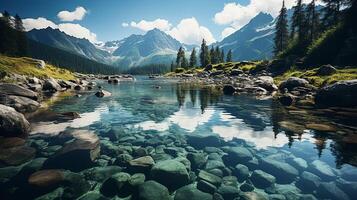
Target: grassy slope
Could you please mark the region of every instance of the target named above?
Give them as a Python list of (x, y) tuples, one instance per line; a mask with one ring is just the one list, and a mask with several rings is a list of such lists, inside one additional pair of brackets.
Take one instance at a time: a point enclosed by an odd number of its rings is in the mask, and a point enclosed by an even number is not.
[(290, 77), (296, 77), (303, 78), (307, 80), (312, 84), (315, 86), (320, 87), (327, 84), (331, 84), (339, 81), (357, 79), (357, 68), (344, 69), (340, 69), (336, 71), (338, 72), (334, 74), (329, 76), (317, 76), (315, 72), (319, 69), (317, 68), (314, 69), (308, 70), (298, 70), (292, 69), (284, 73), (283, 75), (275, 77), (274, 79), (277, 85), (278, 84)]
[(36, 63), (34, 59), (26, 57), (17, 58), (0, 55), (0, 72), (13, 73), (21, 75), (34, 76), (40, 78), (46, 78), (51, 77), (57, 79), (61, 79), (66, 80), (75, 79), (75, 77), (73, 73), (65, 69), (58, 68), (48, 64), (47, 63), (45, 69), (41, 69), (36, 66)]

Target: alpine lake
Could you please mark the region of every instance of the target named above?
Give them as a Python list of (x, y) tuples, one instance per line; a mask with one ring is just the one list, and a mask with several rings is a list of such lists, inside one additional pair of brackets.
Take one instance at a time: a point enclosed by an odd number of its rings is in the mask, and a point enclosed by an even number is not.
[[(271, 97), (258, 97), (247, 94), (227, 96), (213, 88), (169, 79), (150, 79), (146, 77), (137, 77), (135, 82), (122, 82), (116, 85), (101, 81), (96, 82), (112, 95), (101, 98), (95, 97), (94, 92), (85, 92), (77, 96), (71, 95), (54, 102), (41, 114), (30, 118), (32, 131), (25, 144), (35, 150), (34, 156), (24, 162), (16, 162), (11, 166), (0, 165), (1, 192), (22, 199), (56, 199), (59, 195), (68, 199), (187, 199), (355, 199), (357, 194), (357, 111), (351, 112), (347, 109), (335, 108), (321, 109), (285, 107)], [(53, 113), (70, 113), (79, 113), (79, 116), (71, 118), (59, 118)]]

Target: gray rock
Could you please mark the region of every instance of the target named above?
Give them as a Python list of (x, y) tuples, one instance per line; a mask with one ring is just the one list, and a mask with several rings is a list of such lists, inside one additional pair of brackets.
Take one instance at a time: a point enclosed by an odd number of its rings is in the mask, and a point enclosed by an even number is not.
[(95, 160), (100, 154), (100, 142), (98, 136), (94, 132), (86, 130), (74, 130), (72, 131), (66, 132), (62, 135), (71, 139), (71, 141), (66, 143), (61, 150), (56, 153), (55, 156), (51, 157), (45, 162), (44, 167), (48, 169), (52, 169), (57, 168), (67, 169), (76, 172), (81, 171), (88, 168), (93, 166)]
[(207, 193), (214, 194), (212, 193), (216, 192), (217, 188), (216, 186), (208, 182), (203, 180), (199, 180), (197, 184), (197, 188), (202, 191)]
[(34, 100), (38, 100), (39, 97), (37, 93), (18, 85), (9, 83), (1, 83), (0, 86), (0, 94), (2, 94), (18, 96), (26, 97)]
[(316, 190), (319, 185), (321, 181), (321, 178), (309, 172), (304, 171), (300, 176), (299, 180), (297, 181), (296, 186), (300, 188), (303, 191), (308, 191), (310, 192)]
[(249, 170), (247, 166), (240, 164), (238, 164), (233, 171), (233, 176), (234, 174), (237, 178), (239, 182), (242, 182), (246, 180), (249, 176)]
[(43, 86), (43, 90), (48, 91), (54, 92), (61, 91), (62, 89), (62, 88), (55, 79), (51, 78), (47, 79), (46, 79)]
[(336, 183), (332, 182), (324, 182), (320, 184), (317, 190), (317, 193), (319, 196), (320, 197), (333, 200), (347, 200), (351, 199), (347, 196), (347, 194), (343, 192), (340, 188), (337, 187)]
[(231, 85), (225, 85), (223, 88), (223, 93), (226, 95), (233, 95), (236, 91), (235, 87)]
[(28, 179), (28, 183), (32, 188), (32, 192), (37, 194), (37, 191), (46, 192), (50, 192), (53, 188), (64, 187), (64, 191), (62, 197), (65, 199), (74, 199), (78, 197), (87, 192), (90, 188), (90, 186), (81, 175), (69, 171), (57, 170), (43, 170), (33, 173)]
[(255, 191), (251, 191), (253, 192), (247, 192), (243, 193), (240, 197), (240, 200), (268, 200), (268, 197), (262, 194)]
[(254, 190), (255, 189), (253, 185), (246, 182), (240, 186), (240, 190), (243, 192), (250, 192)]
[(122, 168), (117, 166), (108, 166), (104, 167), (96, 167), (88, 169), (85, 170), (81, 172), (87, 180), (97, 181), (98, 182), (102, 182), (113, 175), (117, 173), (121, 172)]
[(333, 170), (328, 164), (324, 162), (319, 160), (316, 160), (312, 162), (310, 166), (310, 170), (315, 174), (317, 175), (324, 180), (331, 181), (331, 180), (335, 180), (336, 178), (335, 174)]
[(241, 164), (243, 164), (253, 159), (253, 155), (252, 154), (247, 148), (243, 147), (229, 147), (224, 150), (227, 154), (228, 155), (223, 156), (223, 159), (226, 165), (231, 166), (235, 166), (240, 163)]
[[(183, 186), (187, 184), (189, 180), (189, 176), (186, 167), (181, 163), (177, 161), (173, 160), (164, 160), (166, 161), (161, 161), (157, 163), (152, 167), (151, 171), (151, 175), (152, 179), (166, 186), (171, 190), (174, 190)], [(169, 179), (167, 178), (170, 177)], [(176, 181), (171, 181), (174, 180)]]
[(202, 180), (206, 181), (216, 186), (220, 186), (222, 182), (222, 179), (220, 177), (203, 170), (201, 170), (198, 175), (198, 177), (201, 181)]
[(316, 73), (316, 75), (324, 76), (328, 76), (336, 73), (337, 71), (337, 69), (331, 65), (329, 63), (328, 65), (324, 65), (319, 68)]
[(106, 97), (111, 96), (111, 93), (107, 91), (103, 90), (100, 90), (94, 94), (98, 97)]
[(284, 89), (284, 88), (289, 89), (287, 90), (292, 91), (294, 88), (299, 87), (304, 87), (308, 86), (309, 82), (307, 80), (300, 78), (294, 77), (290, 77), (290, 78), (280, 83), (279, 88), (282, 92)]
[(253, 183), (255, 187), (264, 189), (270, 187), (274, 184), (276, 180), (275, 177), (263, 171), (259, 170), (254, 170), (250, 178), (251, 182)]
[(218, 160), (208, 160), (205, 167), (205, 171), (206, 169), (207, 171), (211, 169), (224, 169), (226, 167), (222, 161)]
[(290, 183), (295, 180), (295, 179), (298, 175), (299, 174), (297, 169), (286, 163), (267, 158), (263, 158), (262, 157), (260, 166), (262, 170), (274, 176), (275, 176), (276, 179), (278, 183), (287, 184), (285, 183)]
[(134, 196), (137, 196), (136, 199), (145, 200), (171, 200), (168, 189), (164, 186), (154, 181), (148, 181), (144, 183), (140, 185), (139, 185), (137, 194), (134, 194)]
[(223, 142), (223, 141), (219, 136), (215, 135), (202, 136), (198, 135), (187, 135), (187, 143), (191, 146), (197, 149), (202, 149), (208, 146), (209, 147), (218, 147), (222, 146)]
[(34, 60), (36, 63), (36, 67), (40, 69), (45, 69), (46, 64), (43, 60), (35, 59)]
[(315, 101), (317, 105), (324, 106), (335, 106), (348, 107), (357, 106), (357, 80), (355, 79), (356, 80), (340, 81), (331, 85), (326, 86), (318, 90), (315, 97)]
[(16, 136), (27, 135), (30, 131), (30, 124), (25, 118), (23, 114), (19, 113), (13, 108), (3, 105), (0, 104), (0, 119), (1, 123), (0, 130), (0, 135), (3, 136)]
[(187, 159), (191, 162), (191, 165), (193, 170), (202, 169), (205, 164), (206, 164), (207, 160), (207, 156), (205, 154), (201, 153), (190, 153), (187, 155)]
[(175, 195), (174, 200), (189, 200), (187, 199), (194, 200), (212, 200), (212, 195), (201, 191), (197, 189), (192, 185), (188, 185), (183, 187), (182, 187), (177, 190)]
[(256, 84), (260, 87), (263, 88), (268, 91), (270, 92), (278, 90), (278, 88), (274, 83), (274, 79), (270, 76), (260, 76), (257, 78), (258, 80)]
[(113, 175), (104, 182), (101, 187), (100, 191), (104, 196), (109, 197), (113, 197), (116, 195), (120, 196), (121, 197), (125, 197), (130, 195), (129, 181), (131, 176), (130, 175), (130, 174), (122, 172), (120, 172)]
[(133, 174), (130, 179), (129, 182), (129, 183), (132, 187), (136, 187), (144, 183), (146, 178), (145, 175), (146, 174), (140, 173), (135, 173), (137, 174)]
[(26, 97), (10, 95), (0, 95), (0, 104), (3, 104), (12, 107), (17, 111), (23, 113), (33, 112), (37, 110), (40, 106), (40, 105), (38, 102)]
[(218, 188), (217, 192), (222, 195), (222, 197), (226, 200), (233, 200), (238, 197), (239, 197), (239, 192), (240, 192), (238, 188), (237, 187), (222, 185), (222, 186)]
[(89, 192), (85, 194), (78, 198), (78, 200), (109, 200), (109, 198), (107, 198), (99, 193), (97, 192)]

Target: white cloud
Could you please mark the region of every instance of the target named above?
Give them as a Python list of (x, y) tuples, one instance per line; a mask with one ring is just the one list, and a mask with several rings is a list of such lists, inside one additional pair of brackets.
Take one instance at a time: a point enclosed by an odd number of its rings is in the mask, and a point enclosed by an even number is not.
[(3, 15), (0, 11), (0, 17), (3, 17)]
[(88, 11), (84, 8), (82, 7), (78, 7), (73, 11), (61, 11), (57, 14), (58, 18), (62, 21), (67, 21), (82, 20), (87, 12)]
[(26, 31), (29, 31), (33, 29), (44, 29), (48, 27), (50, 27), (54, 29), (58, 29), (61, 31), (65, 32), (65, 33), (74, 37), (87, 39), (91, 42), (94, 43), (98, 43), (96, 34), (91, 32), (90, 30), (84, 27), (79, 24), (67, 23), (61, 23), (57, 25), (51, 21), (45, 18), (41, 17), (40, 17), (36, 19), (28, 18), (23, 20), (23, 23)]
[(122, 22), (122, 27), (128, 27), (130, 25), (128, 23), (124, 22), (123, 24)]
[[(282, 0), (250, 0), (250, 3), (246, 5), (242, 5), (238, 3), (231, 3), (225, 4), (223, 9), (220, 12), (216, 13), (213, 19), (216, 24), (223, 25), (228, 25), (237, 30), (246, 24), (255, 16), (260, 12), (268, 13), (275, 17), (277, 16), (281, 8), (282, 4)], [(288, 9), (292, 8), (296, 4), (296, 0), (285, 0), (285, 4)], [(228, 33), (230, 31), (233, 29), (226, 29), (222, 32), (222, 36)], [(312, 0), (303, 0), (304, 3), (308, 3)], [(318, 4), (321, 4), (321, 1), (317, 1)]]
[(171, 27), (172, 26), (167, 20), (158, 18), (159, 19), (153, 20), (155, 21), (150, 21), (142, 20), (139, 22), (138, 23), (133, 21), (133, 22), (130, 23), (130, 26), (133, 27), (137, 28), (144, 31), (148, 31), (153, 29), (155, 28), (159, 29), (163, 31), (168, 31)]
[(55, 29), (59, 27), (54, 23), (52, 21), (45, 19), (47, 18), (40, 17), (36, 19), (30, 18), (24, 19), (22, 20), (26, 31), (29, 31), (33, 29), (44, 29), (48, 27)]
[(203, 26), (200, 26), (197, 20), (194, 17), (190, 18), (182, 19), (178, 25), (167, 32), (170, 35), (179, 41), (186, 44), (199, 44), (202, 42), (202, 38), (206, 40), (208, 44), (210, 44), (216, 41), (209, 29)]
[(88, 29), (78, 24), (67, 23), (63, 23), (58, 25), (59, 29), (60, 30), (71, 36), (79, 38), (83, 38), (87, 39), (91, 42), (93, 43), (97, 43), (98, 42), (96, 36), (97, 38), (96, 34), (93, 33)]

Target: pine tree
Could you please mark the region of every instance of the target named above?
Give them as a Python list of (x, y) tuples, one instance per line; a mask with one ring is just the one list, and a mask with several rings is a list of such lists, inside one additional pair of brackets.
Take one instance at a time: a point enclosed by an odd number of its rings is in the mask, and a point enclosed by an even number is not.
[(189, 64), (185, 56), (186, 55), (183, 55), (181, 65), (182, 68), (187, 69), (188, 69), (189, 65)]
[(225, 54), (223, 49), (222, 48), (220, 55), (220, 61), (223, 63), (224, 62)]
[(305, 25), (305, 15), (302, 3), (302, 0), (297, 0), (297, 2), (296, 6), (293, 7), (294, 10), (292, 18), (291, 33), (291, 39), (295, 39), (295, 35), (297, 35), (298, 40), (301, 41), (304, 39), (305, 35), (305, 29), (304, 31)]
[(220, 46), (216, 46), (215, 51), (215, 59), (216, 63), (222, 63), (221, 57), (221, 53), (219, 47)]
[(180, 47), (177, 53), (176, 62), (176, 66), (180, 66), (182, 61), (182, 55), (183, 49), (184, 48)]
[(210, 54), (211, 64), (216, 64), (216, 60), (215, 59), (216, 57), (214, 49), (214, 46), (212, 46), (210, 50)]
[(283, 1), (283, 4), (281, 9), (278, 18), (276, 25), (276, 31), (274, 41), (275, 45), (274, 50), (275, 55), (276, 55), (280, 52), (284, 51), (287, 46), (288, 42), (288, 27), (287, 14), (287, 10), (285, 6), (285, 1)]
[(227, 54), (226, 62), (232, 62), (232, 52), (230, 49)]
[(9, 12), (5, 10), (2, 14), (3, 15), (2, 19), (6, 22), (7, 25), (10, 26), (10, 19), (11, 17)]
[(18, 14), (16, 14), (15, 17), (15, 29), (22, 32), (25, 31), (25, 28), (24, 28), (22, 20)]
[(192, 69), (194, 67), (198, 64), (197, 63), (196, 51), (194, 47), (193, 49), (190, 56), (189, 65)]
[(341, 7), (351, 5), (352, 0), (322, 0), (325, 4), (324, 9), (323, 24), (325, 29), (337, 24), (340, 18), (341, 14)]
[(206, 67), (207, 65), (211, 63), (210, 55), (208, 47), (205, 40), (203, 39), (201, 46), (200, 53), (200, 62), (202, 67)]
[(17, 35), (16, 33), (17, 39), (17, 55), (21, 56), (25, 56), (27, 53), (27, 38), (25, 32), (25, 28), (24, 28), (22, 20), (19, 15), (16, 14), (15, 19), (15, 28), (17, 31)]
[(308, 5), (307, 10), (307, 14), (306, 18), (308, 27), (308, 40), (311, 42), (316, 39), (317, 35), (319, 34), (320, 28), (320, 17), (318, 12), (316, 11), (315, 0), (312, 0), (310, 4)]
[(170, 71), (173, 72), (175, 71), (175, 66), (174, 61), (172, 61), (170, 67)]

